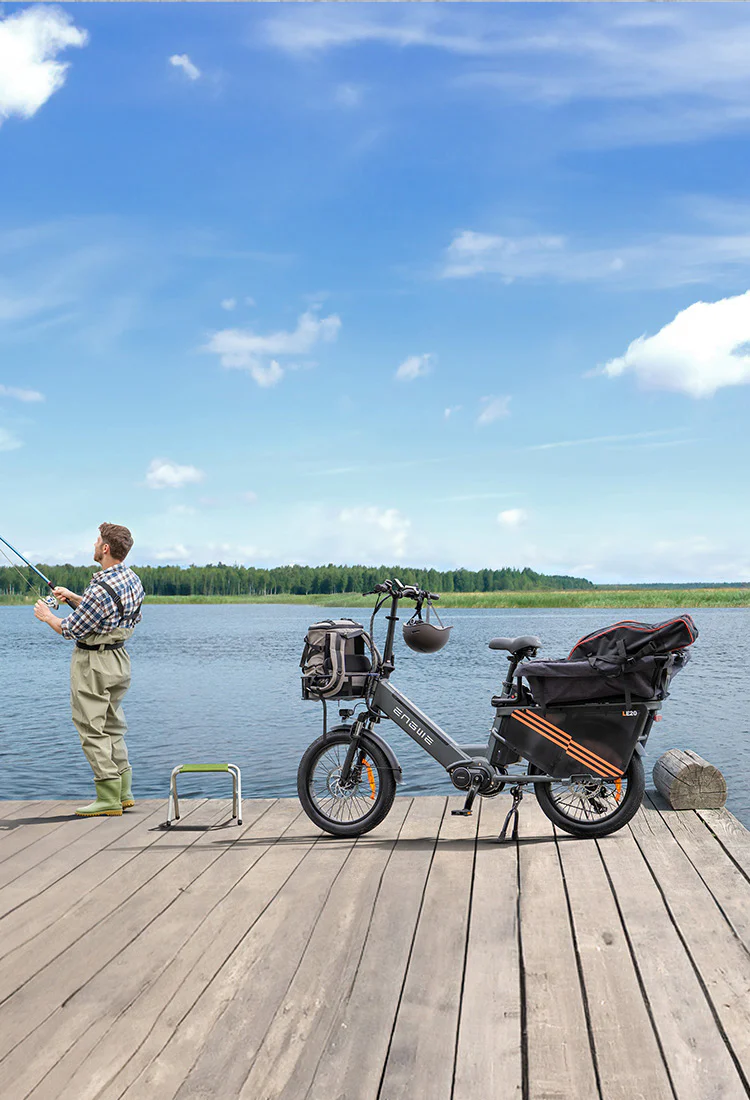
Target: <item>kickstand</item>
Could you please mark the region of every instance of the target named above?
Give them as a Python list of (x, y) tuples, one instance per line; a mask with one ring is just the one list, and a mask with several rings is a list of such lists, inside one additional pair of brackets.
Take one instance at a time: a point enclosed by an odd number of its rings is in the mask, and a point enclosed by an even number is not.
[(507, 831), (512, 820), (513, 822), (513, 828), (511, 832), (511, 839), (517, 832), (520, 802), (523, 797), (523, 789), (521, 785), (516, 785), (511, 790), (513, 801), (512, 805), (506, 816), (504, 824), (498, 837), (498, 842), (504, 842), (507, 838)]

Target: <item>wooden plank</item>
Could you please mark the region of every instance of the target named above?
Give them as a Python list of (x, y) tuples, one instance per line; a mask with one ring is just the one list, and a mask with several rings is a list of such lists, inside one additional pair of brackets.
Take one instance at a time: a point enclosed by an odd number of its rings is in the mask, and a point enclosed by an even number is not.
[(520, 812), (519, 833), (521, 944), (527, 1039), (528, 1093), (531, 1098), (561, 1097), (579, 1100), (600, 1100), (588, 1033), (584, 1002), (563, 882), (552, 825), (542, 813), (532, 792), (525, 796)]
[[(685, 945), (702, 977), (704, 992), (740, 1065), (745, 1067), (745, 1085), (750, 1089), (747, 1076), (750, 1066), (750, 956), (687, 855), (676, 842), (658, 810), (647, 803), (632, 824), (633, 834), (653, 874), (657, 879), (664, 898)], [(736, 889), (747, 881), (737, 873)]]
[[(336, 880), (313, 931), (300, 964), (257, 1050), (238, 1044), (232, 1064), (232, 1077), (228, 1080), (222, 1076), (230, 1094), (242, 1100), (256, 1100), (260, 1096), (272, 1096), (282, 1100), (292, 1100), (306, 1095), (318, 1064), (355, 977), (370, 926), (382, 879), (394, 852), (398, 836), (411, 802), (400, 798), (381, 825), (358, 841), (345, 873)], [(200, 1059), (177, 1094), (177, 1100), (202, 1097), (213, 1075), (206, 1076), (208, 1065)], [(371, 1028), (378, 1026), (373, 1016)]]
[(728, 856), (716, 837), (694, 811), (672, 811), (655, 792), (648, 800), (660, 814), (663, 822), (705, 883), (734, 933), (750, 953), (750, 879), (745, 876)]
[[(97, 830), (109, 829), (111, 838), (117, 837), (117, 828), (123, 818), (71, 818), (70, 823), (38, 839), (28, 851), (17, 852), (0, 865), (0, 888), (2, 895), (0, 914), (7, 912), (12, 906), (7, 900), (17, 895), (16, 885), (20, 879), (27, 880), (33, 874), (36, 881), (43, 877), (45, 873), (52, 876), (52, 881), (58, 876), (57, 869), (67, 864), (60, 854), (65, 849), (70, 849)], [(93, 842), (96, 849), (102, 846), (100, 831)], [(37, 889), (31, 886), (31, 897)], [(35, 870), (41, 865), (43, 872)]]
[(28, 847), (43, 836), (61, 826), (68, 818), (60, 815), (57, 803), (49, 801), (37, 804), (31, 814), (23, 811), (22, 816), (14, 816), (0, 823), (0, 864), (17, 852)]
[[(262, 838), (265, 851), (278, 839), (279, 830), (283, 831), (299, 813), (299, 806), (284, 805), (279, 813), (276, 800), (254, 800), (244, 809), (248, 820), (222, 838), (220, 855), (203, 874), (187, 888), (163, 917), (153, 922), (138, 939), (98, 974), (66, 1004), (65, 1019), (52, 1037), (52, 1044), (61, 1053), (58, 1059), (28, 1095), (38, 1100), (57, 1100), (64, 1095), (79, 1097), (77, 1072), (85, 1083), (90, 1079), (89, 1057), (94, 1053), (100, 1062), (100, 1044), (108, 1038), (118, 1042), (116, 1060), (122, 1064), (128, 1052), (122, 1052), (120, 1022), (131, 1009), (140, 1015), (139, 1003), (144, 990), (175, 976), (175, 956), (182, 951), (198, 961), (195, 949), (200, 942), (206, 950), (208, 942), (203, 935), (208, 924), (213, 930), (213, 938), (220, 937), (223, 962), (230, 948), (224, 939), (224, 928), (214, 919), (222, 904), (249, 870), (254, 859), (262, 853), (254, 847), (251, 858), (242, 841)], [(269, 826), (275, 834), (267, 838), (269, 812), (278, 811)], [(26, 1088), (31, 1075), (25, 1075), (23, 1084)], [(142, 1038), (148, 1033), (140, 1025)]]
[(479, 1097), (522, 1097), (523, 1084), (518, 922), (518, 848), (515, 842), (497, 844), (497, 838), (511, 803), (507, 794), (482, 803), (472, 898), (468, 946), (462, 997), (453, 1100), (475, 1100)]
[(572, 837), (556, 829), (558, 849), (575, 932), (577, 951), (583, 978), (599, 1076), (608, 1100), (673, 1100), (672, 1088), (641, 988), (608, 879), (599, 855), (596, 841)]
[(699, 817), (715, 836), (721, 845), (738, 865), (746, 875), (750, 876), (750, 832), (729, 810), (700, 810), (696, 811)]
[[(35, 897), (30, 898), (0, 921), (0, 1002), (129, 899), (140, 888), (180, 854), (182, 847), (163, 843), (169, 834), (154, 827), (164, 816), (163, 803), (155, 811), (133, 818), (134, 826), (115, 842), (94, 855), (69, 876), (61, 879)], [(156, 845), (156, 850), (145, 860), (134, 863), (138, 856)], [(202, 802), (185, 809), (185, 820)]]
[(219, 855), (212, 844), (211, 825), (225, 818), (229, 803), (210, 802), (203, 805), (191, 815), (192, 828), (171, 832), (165, 837), (164, 845), (181, 849), (180, 853), (147, 888), (138, 890), (129, 904), (111, 914), (82, 939), (73, 944), (0, 1006), (0, 1078), (12, 1081), (32, 1068), (43, 1073), (48, 1068), (52, 1049), (40, 1040), (55, 1033), (63, 1013), (69, 1017), (71, 1000), (111, 960), (120, 958), (129, 944), (136, 940), (153, 921), (172, 907), (186, 889)]
[[(42, 805), (42, 800), (18, 800), (2, 799), (0, 802), (0, 822), (4, 819), (11, 818), (16, 814), (20, 812), (33, 812), (35, 808)], [(0, 830), (6, 827), (0, 823)]]
[[(174, 1096), (200, 1058), (208, 1058), (217, 1067), (212, 1087), (219, 1081), (225, 1095), (232, 1096), (231, 1089), (224, 1090), (224, 1081), (230, 1077), (237, 1048), (246, 1042), (250, 1049), (257, 1049), (297, 969), (321, 911), (338, 875), (343, 871), (354, 848), (354, 840), (336, 840), (325, 837), (317, 841), (251, 926), (248, 933), (179, 1023), (161, 1051), (123, 1091), (118, 1078), (101, 1093), (99, 1100), (141, 1100), (144, 1095), (166, 1100)], [(314, 832), (309, 822), (303, 827), (305, 840)]]
[[(230, 892), (221, 899), (157, 977), (150, 973), (135, 999), (113, 1019), (109, 1019), (105, 1033), (96, 1025), (97, 1034), (92, 1045), (88, 1031), (80, 1038), (78, 1048), (71, 1048), (33, 1097), (49, 1095), (50, 1084), (58, 1088), (56, 1100), (90, 1100), (103, 1094), (119, 1096), (164, 1047), (189, 1011), (248, 933), (256, 920), (316, 842), (307, 818), (302, 819), (297, 799), (278, 800), (261, 819), (250, 825), (222, 858), (233, 865), (236, 881)], [(59, 1075), (64, 1067), (71, 1076), (63, 1083)]]
[(447, 799), (441, 796), (420, 796), (412, 801), (391, 858), (384, 872), (363, 951), (353, 980), (338, 992), (340, 1001), (308, 1089), (304, 1094), (307, 1100), (329, 1100), (334, 1096), (373, 1098), (377, 1095), (425, 888)]
[(721, 1036), (692, 965), (663, 901), (659, 888), (653, 878), (630, 829), (626, 827), (597, 843), (611, 882), (645, 994), (678, 1100), (747, 1100), (744, 1088)]
[(470, 818), (451, 816), (450, 810), (463, 806), (464, 799), (458, 796), (449, 799), (431, 868), (384, 1074), (381, 1095), (388, 1100), (425, 1096), (433, 1100), (447, 1100), (451, 1095), (471, 892), (479, 813)]
[[(15, 874), (13, 881), (3, 887), (0, 899), (0, 920), (29, 900), (36, 899), (53, 885), (75, 872), (93, 856), (121, 843), (124, 836), (130, 834), (134, 820), (139, 821), (150, 815), (146, 807), (144, 810), (130, 811), (119, 818), (74, 819), (69, 827), (41, 840), (33, 847), (34, 859), (29, 861), (26, 869)], [(15, 860), (8, 860), (7, 864), (0, 866), (0, 871), (11, 864)], [(17, 870), (22, 866), (23, 855), (19, 854), (20, 866)], [(63, 833), (60, 841), (54, 839)]]

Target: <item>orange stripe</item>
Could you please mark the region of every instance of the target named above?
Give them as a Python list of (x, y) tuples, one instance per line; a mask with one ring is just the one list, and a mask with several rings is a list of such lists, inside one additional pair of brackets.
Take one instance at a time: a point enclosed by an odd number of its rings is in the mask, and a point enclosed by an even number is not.
[(563, 748), (566, 754), (596, 771), (600, 771), (605, 775), (616, 777), (621, 775), (621, 771), (605, 760), (573, 740), (569, 734), (537, 715), (524, 711), (522, 716), (518, 711), (512, 716), (536, 732)]
[(554, 741), (562, 747), (566, 747), (570, 742), (570, 737), (564, 731), (560, 730), (556, 727), (546, 728), (539, 728), (528, 713), (524, 712), (523, 714), (515, 713), (514, 717), (535, 732), (549, 739)]
[(524, 713), (527, 718), (534, 723), (546, 729), (559, 735), (570, 736), (565, 732), (539, 715), (533, 712), (525, 711)]
[(569, 755), (584, 765), (595, 774), (601, 774), (609, 778), (616, 778), (621, 774), (613, 769), (611, 765), (604, 766), (599, 764), (594, 764), (581, 755), (579, 756), (575, 749), (572, 747), (566, 751)]
[[(601, 757), (597, 754), (581, 745), (571, 737), (570, 742), (580, 754), (589, 757), (589, 762), (594, 763), (603, 770), (608, 771), (615, 775), (620, 775), (621, 771), (615, 767), (612, 763)], [(540, 727), (545, 727), (560, 733), (559, 727), (554, 726), (545, 719), (538, 715), (526, 711), (525, 714), (533, 723), (538, 723)]]
[(538, 728), (524, 717), (516, 713), (512, 716), (518, 721), (526, 726), (534, 732), (546, 738), (565, 750), (567, 750), (569, 743), (569, 739), (563, 739), (560, 735), (554, 736), (544, 730)]
[(614, 765), (586, 749), (576, 742), (572, 742), (576, 750), (580, 755), (581, 759), (588, 762), (590, 765), (594, 765), (605, 774), (608, 774), (614, 777), (622, 774)]
[(560, 738), (566, 747), (571, 743), (572, 739), (568, 732), (540, 718), (535, 714), (525, 712), (525, 716), (532, 728), (543, 735), (555, 738)]

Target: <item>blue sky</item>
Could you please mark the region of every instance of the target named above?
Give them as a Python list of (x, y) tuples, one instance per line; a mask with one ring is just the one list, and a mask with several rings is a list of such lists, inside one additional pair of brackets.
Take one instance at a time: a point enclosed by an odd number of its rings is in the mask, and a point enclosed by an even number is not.
[(750, 359), (750, 197), (748, 187), (750, 16), (745, 4), (83, 4), (5, 7), (0, 13), (0, 486), (3, 535), (38, 560), (86, 562), (100, 521), (125, 522), (137, 538), (133, 562), (395, 562), (442, 567), (522, 565), (604, 581), (750, 580), (750, 525), (747, 502)]

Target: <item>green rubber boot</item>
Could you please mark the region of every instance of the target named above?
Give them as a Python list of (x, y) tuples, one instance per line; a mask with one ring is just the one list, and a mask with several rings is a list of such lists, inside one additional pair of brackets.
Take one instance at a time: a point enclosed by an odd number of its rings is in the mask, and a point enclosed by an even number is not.
[(135, 804), (132, 792), (132, 768), (129, 767), (120, 774), (121, 785), (120, 798), (121, 806), (123, 810), (132, 808)]
[(78, 808), (74, 811), (77, 816), (122, 816), (122, 807), (120, 799), (121, 785), (120, 778), (111, 780), (95, 781), (96, 795), (96, 800), (87, 806)]

